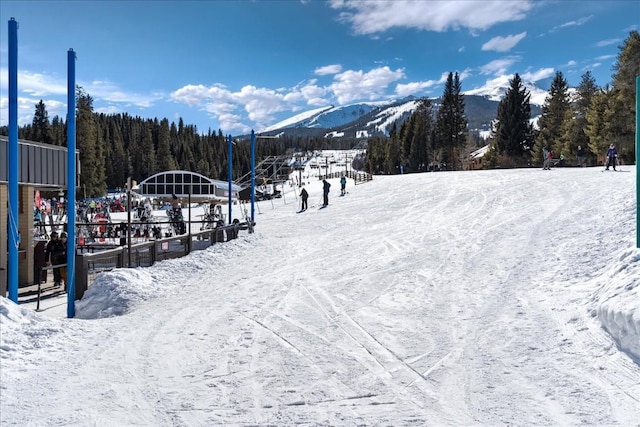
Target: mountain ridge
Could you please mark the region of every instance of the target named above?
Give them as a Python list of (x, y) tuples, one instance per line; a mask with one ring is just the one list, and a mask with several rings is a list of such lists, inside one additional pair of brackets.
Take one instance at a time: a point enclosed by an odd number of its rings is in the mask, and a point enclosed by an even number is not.
[[(307, 136), (341, 138), (367, 138), (373, 136), (387, 136), (394, 123), (398, 127), (413, 114), (420, 98), (408, 96), (399, 100), (392, 100), (356, 103), (337, 107), (330, 105), (298, 114), (264, 129), (257, 133), (267, 136)], [(486, 133), (490, 130), (492, 121), (496, 118), (498, 105), (509, 86), (507, 79), (491, 87), (480, 90), (473, 89), (465, 92), (465, 112), (469, 125), (469, 130)], [(527, 82), (523, 84), (532, 96), (530, 101), (533, 119), (538, 116), (547, 94), (541, 87), (545, 82), (539, 85), (535, 82)], [(440, 104), (440, 97), (431, 98), (436, 109)]]

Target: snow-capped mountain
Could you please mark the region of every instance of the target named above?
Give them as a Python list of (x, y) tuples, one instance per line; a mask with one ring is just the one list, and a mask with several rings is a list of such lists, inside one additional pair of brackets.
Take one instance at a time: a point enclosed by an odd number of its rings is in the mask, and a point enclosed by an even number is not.
[[(473, 95), (484, 96), (491, 100), (499, 102), (510, 87), (510, 81), (513, 76), (507, 75), (493, 80), (491, 85), (486, 85), (481, 88), (464, 91), (464, 94), (468, 96)], [(542, 106), (548, 93), (548, 88), (550, 83), (548, 79), (537, 82), (531, 82), (523, 81), (523, 86), (530, 92), (530, 105)], [(547, 89), (542, 88), (547, 87)]]
[(381, 102), (361, 103), (338, 107), (330, 106), (321, 108), (300, 114), (270, 126), (261, 132), (267, 132), (275, 130), (280, 130), (288, 128), (298, 128), (302, 127), (324, 129), (331, 129), (355, 121), (377, 109), (389, 105), (390, 101), (379, 101)]
[[(379, 135), (388, 135), (394, 124), (399, 128), (403, 122), (413, 114), (419, 102), (418, 98), (411, 96), (400, 100), (359, 103), (337, 107), (327, 106), (302, 113), (263, 129), (259, 134), (283, 134), (301, 136), (314, 136), (364, 138)], [(509, 76), (495, 80), (493, 85), (462, 92), (465, 96), (465, 109), (470, 129), (488, 132), (492, 120), (496, 117), (498, 104), (509, 87)], [(522, 82), (531, 95), (530, 101), (533, 119), (538, 115), (548, 93), (534, 82)], [(432, 98), (435, 109), (439, 104), (439, 98)]]

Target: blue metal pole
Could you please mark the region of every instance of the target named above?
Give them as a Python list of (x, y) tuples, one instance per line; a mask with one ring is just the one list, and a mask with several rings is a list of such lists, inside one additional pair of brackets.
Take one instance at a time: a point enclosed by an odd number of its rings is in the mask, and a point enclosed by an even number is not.
[(636, 76), (636, 81), (636, 205), (637, 209), (636, 216), (636, 230), (637, 232), (636, 247), (640, 249), (640, 76)]
[(18, 95), (17, 80), (17, 58), (18, 54), (17, 41), (17, 21), (12, 17), (8, 23), (8, 35), (9, 49), (8, 65), (9, 69), (8, 84), (9, 109), (8, 113), (9, 127), (8, 154), (8, 199), (9, 203), (8, 258), (8, 285), (9, 297), (13, 302), (18, 303), (18, 250), (20, 242), (19, 237), (18, 205), (19, 195), (18, 183), (19, 179), (19, 158), (18, 135), (18, 108), (17, 101)]
[(250, 157), (251, 166), (250, 181), (250, 190), (251, 212), (251, 218), (252, 226), (255, 221), (255, 151), (256, 139), (254, 129), (251, 132)]
[(228, 216), (228, 224), (231, 224), (232, 220), (232, 139), (231, 135), (228, 135), (228, 206), (229, 211)]
[(67, 57), (68, 67), (68, 96), (67, 127), (67, 160), (68, 164), (67, 171), (67, 231), (68, 235), (67, 246), (67, 307), (67, 317), (72, 318), (75, 316), (75, 263), (76, 241), (76, 229), (75, 225), (76, 211), (76, 110), (75, 83), (76, 77), (75, 68), (76, 56), (73, 49), (69, 49)]

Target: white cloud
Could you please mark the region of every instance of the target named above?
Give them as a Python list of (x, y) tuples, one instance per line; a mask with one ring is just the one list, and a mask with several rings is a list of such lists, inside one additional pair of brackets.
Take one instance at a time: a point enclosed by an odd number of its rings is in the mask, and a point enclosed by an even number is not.
[(278, 112), (285, 111), (289, 109), (284, 101), (284, 95), (271, 89), (262, 88), (258, 88), (252, 85), (246, 85), (240, 91), (233, 94), (233, 98), (238, 104), (243, 105), (250, 121), (256, 123), (257, 127), (263, 127), (270, 123), (274, 120), (274, 114)]
[(314, 74), (319, 75), (329, 75), (336, 74), (342, 71), (342, 66), (338, 64), (332, 64), (334, 65), (329, 65), (321, 67), (316, 68), (314, 72)]
[(603, 40), (599, 42), (596, 43), (596, 46), (599, 47), (604, 47), (619, 43), (622, 40), (618, 39), (606, 39), (608, 40)]
[(403, 97), (411, 95), (418, 95), (425, 89), (435, 86), (439, 82), (434, 80), (427, 80), (429, 81), (417, 82), (413, 82), (405, 84), (400, 84), (396, 85), (395, 93), (399, 96)]
[[(201, 109), (220, 122), (220, 126), (227, 130), (236, 130), (250, 128), (247, 124), (241, 123), (243, 117), (241, 110), (246, 111), (246, 117), (258, 126), (263, 126), (273, 120), (276, 113), (293, 109), (293, 105), (286, 99), (287, 95), (275, 90), (248, 85), (244, 86), (238, 92), (232, 92), (222, 85), (207, 86), (203, 85), (187, 85), (172, 92), (170, 98), (176, 102), (182, 103)], [(292, 96), (294, 101), (304, 97), (297, 93)]]
[(121, 107), (113, 105), (107, 105), (109, 106), (94, 108), (94, 112), (97, 113), (101, 114), (110, 115), (116, 114), (124, 112), (124, 111)]
[(534, 82), (545, 79), (554, 75), (556, 70), (553, 68), (543, 68), (533, 72), (526, 72), (521, 75), (522, 80)]
[(138, 107), (147, 108), (153, 106), (155, 102), (163, 99), (164, 95), (159, 92), (147, 94), (142, 94), (123, 90), (116, 84), (109, 81), (98, 80), (80, 84), (94, 99), (99, 98), (107, 102), (120, 103), (127, 105), (133, 105)]
[(308, 105), (320, 106), (328, 104), (326, 97), (328, 93), (328, 89), (324, 87), (320, 87), (314, 84), (310, 84), (305, 86), (300, 89), (300, 93)]
[(495, 60), (488, 63), (480, 67), (481, 74), (486, 75), (490, 74), (499, 75), (507, 73), (509, 68), (521, 59), (517, 56), (510, 56), (504, 58)]
[(493, 38), (487, 42), (482, 46), (482, 51), (490, 51), (505, 52), (510, 50), (517, 44), (526, 36), (527, 32), (523, 32), (515, 35), (511, 35), (504, 37), (499, 36)]
[(333, 0), (329, 3), (333, 9), (342, 10), (339, 19), (343, 22), (351, 24), (356, 34), (372, 34), (385, 31), (393, 27), (443, 32), (450, 29), (456, 30), (460, 28), (477, 29), (484, 30), (498, 23), (522, 20), (534, 5), (532, 1), (478, 1), (466, 0), (450, 1), (442, 0), (426, 1), (394, 0)]
[(367, 72), (350, 70), (340, 71), (341, 67), (335, 65), (317, 68), (316, 75), (331, 70), (334, 75), (333, 82), (327, 86), (320, 86), (315, 78), (292, 87), (275, 90), (248, 85), (234, 93), (222, 85), (207, 86), (203, 85), (186, 85), (171, 93), (170, 97), (173, 101), (201, 109), (220, 122), (220, 126), (227, 130), (236, 130), (250, 128), (244, 121), (251, 121), (251, 127), (262, 128), (272, 123), (276, 114), (284, 111), (295, 112), (306, 106), (327, 106), (333, 98), (340, 104), (361, 100), (377, 100), (384, 97), (389, 85), (405, 77), (404, 69), (392, 70), (386, 66), (373, 69)]
[(581, 26), (583, 25), (590, 20), (593, 16), (594, 15), (591, 15), (584, 17), (574, 21), (569, 21), (558, 26), (556, 26), (553, 30), (564, 28), (577, 26)]
[(334, 76), (334, 82), (330, 85), (330, 89), (337, 99), (339, 104), (344, 104), (358, 100), (376, 100), (383, 96), (388, 86), (392, 83), (405, 77), (404, 69), (391, 70), (388, 66), (375, 69), (365, 73), (361, 70), (357, 71), (350, 70), (341, 73)]
[(591, 71), (601, 66), (603, 64), (600, 62), (596, 62), (589, 64), (582, 68), (582, 71)]
[(325, 98), (329, 92), (326, 87), (318, 86), (316, 79), (312, 79), (289, 90), (283, 88), (283, 92), (286, 92), (284, 96), (285, 101), (292, 105), (303, 103), (314, 106), (321, 105), (326, 105), (330, 102)]
[(192, 85), (190, 84), (178, 89), (170, 94), (170, 98), (176, 102), (184, 103), (191, 106), (200, 106), (204, 101), (209, 100), (226, 101), (232, 99), (232, 94), (225, 86), (217, 84), (208, 87), (204, 85)]
[[(43, 73), (35, 73), (28, 71), (18, 70), (18, 90), (31, 96), (42, 97), (53, 95), (67, 95), (67, 83), (66, 78), (60, 78), (56, 76)], [(0, 81), (0, 87), (3, 92), (8, 90), (8, 79), (3, 77)], [(8, 68), (2, 67), (0, 70), (2, 76), (8, 76)]]
[(471, 70), (467, 68), (461, 72), (459, 72), (459, 77), (460, 81), (464, 81), (466, 79), (471, 77), (472, 75)]

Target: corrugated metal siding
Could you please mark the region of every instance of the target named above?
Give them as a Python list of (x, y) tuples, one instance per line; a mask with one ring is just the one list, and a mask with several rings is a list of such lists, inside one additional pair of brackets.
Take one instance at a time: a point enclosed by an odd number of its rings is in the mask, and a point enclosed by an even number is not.
[[(19, 162), (20, 164), (18, 182), (38, 186), (63, 187), (67, 187), (67, 151), (65, 147), (56, 146), (28, 141), (22, 140), (18, 140), (19, 154)], [(0, 136), (0, 182), (8, 183), (8, 137)], [(76, 152), (76, 159), (80, 158), (78, 152)]]

